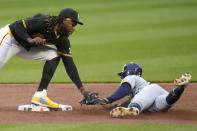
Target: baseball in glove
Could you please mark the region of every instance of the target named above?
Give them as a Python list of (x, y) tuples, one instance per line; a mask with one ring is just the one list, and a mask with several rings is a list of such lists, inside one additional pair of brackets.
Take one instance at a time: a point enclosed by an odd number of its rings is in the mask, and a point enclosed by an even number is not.
[(82, 106), (84, 104), (87, 105), (95, 105), (95, 101), (99, 99), (98, 93), (93, 92), (89, 91), (84, 91), (83, 96), (84, 94), (84, 98), (79, 102)]

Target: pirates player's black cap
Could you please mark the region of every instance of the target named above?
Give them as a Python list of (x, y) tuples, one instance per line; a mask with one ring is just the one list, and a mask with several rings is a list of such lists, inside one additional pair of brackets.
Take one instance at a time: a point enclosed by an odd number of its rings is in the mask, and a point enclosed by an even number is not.
[(75, 22), (81, 25), (83, 25), (83, 23), (79, 21), (79, 16), (78, 12), (70, 8), (64, 8), (66, 9), (62, 9), (59, 14), (60, 17), (69, 18)]

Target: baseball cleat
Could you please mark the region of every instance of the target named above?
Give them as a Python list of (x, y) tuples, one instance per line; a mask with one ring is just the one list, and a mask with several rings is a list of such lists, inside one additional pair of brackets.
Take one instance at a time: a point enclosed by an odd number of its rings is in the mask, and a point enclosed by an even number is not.
[(175, 79), (174, 84), (177, 86), (187, 86), (189, 83), (191, 78), (191, 74), (187, 73), (183, 74), (180, 78)]
[(182, 75), (182, 77), (187, 79), (190, 80), (191, 78), (191, 74), (190, 73), (186, 73)]
[(114, 109), (110, 112), (110, 116), (114, 118), (122, 117), (132, 115), (136, 116), (139, 115), (140, 112), (138, 108), (134, 107), (128, 108), (120, 107), (118, 107)]
[(53, 102), (49, 97), (48, 99), (46, 90), (44, 90), (42, 91), (36, 92), (32, 98), (31, 103), (36, 105), (41, 106), (52, 108), (60, 108), (59, 104), (55, 102)]

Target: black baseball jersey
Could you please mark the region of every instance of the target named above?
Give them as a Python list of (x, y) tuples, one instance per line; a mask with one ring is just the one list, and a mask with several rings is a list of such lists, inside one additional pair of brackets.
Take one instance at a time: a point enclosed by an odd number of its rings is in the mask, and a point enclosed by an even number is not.
[(46, 42), (52, 44), (56, 46), (58, 54), (60, 55), (63, 61), (66, 71), (71, 79), (76, 85), (78, 88), (82, 87), (82, 83), (79, 77), (77, 69), (73, 61), (71, 52), (70, 51), (70, 44), (67, 33), (61, 34), (57, 34), (57, 32), (53, 31), (52, 32), (47, 30), (47, 18), (50, 16), (42, 14), (38, 14), (34, 16), (29, 18), (20, 20), (13, 23), (9, 25), (10, 30), (12, 34), (18, 43), (22, 46), (27, 50), (30, 50), (30, 48), (36, 45), (32, 45), (27, 42), (27, 38), (32, 38), (38, 36), (44, 39), (46, 39)]

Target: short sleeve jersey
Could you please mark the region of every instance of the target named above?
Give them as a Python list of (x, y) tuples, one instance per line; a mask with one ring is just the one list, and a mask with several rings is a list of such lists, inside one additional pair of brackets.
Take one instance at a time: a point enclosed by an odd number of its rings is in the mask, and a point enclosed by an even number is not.
[(142, 89), (146, 86), (149, 85), (149, 82), (148, 82), (141, 77), (136, 75), (128, 75), (130, 76), (126, 76), (121, 82), (121, 84), (126, 83), (128, 83), (130, 85), (132, 92), (134, 96)]

